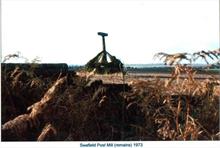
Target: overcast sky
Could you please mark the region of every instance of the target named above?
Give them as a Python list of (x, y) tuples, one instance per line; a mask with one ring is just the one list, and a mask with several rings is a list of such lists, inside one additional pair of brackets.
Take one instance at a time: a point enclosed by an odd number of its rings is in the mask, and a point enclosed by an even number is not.
[(219, 48), (219, 0), (141, 0), (131, 1), (133, 0), (108, 1), (80, 0), (82, 1), (71, 0), (2, 0), (2, 56), (20, 51), (23, 56), (32, 59), (37, 56), (41, 58), (41, 62), (66, 62), (70, 64), (84, 64), (102, 50), (102, 46), (101, 37), (97, 35), (97, 31), (106, 32), (110, 35), (106, 39), (106, 47), (108, 52), (114, 55), (126, 64), (149, 63), (154, 63), (159, 61), (153, 61), (153, 55), (158, 52), (176, 53), (177, 52), (192, 52), (202, 50), (210, 50)]

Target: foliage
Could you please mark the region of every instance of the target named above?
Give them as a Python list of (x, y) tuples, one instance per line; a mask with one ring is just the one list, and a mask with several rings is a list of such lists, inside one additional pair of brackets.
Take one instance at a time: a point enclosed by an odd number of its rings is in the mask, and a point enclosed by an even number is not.
[(217, 62), (219, 65), (220, 55), (220, 49), (215, 49), (217, 50), (208, 51), (204, 51), (204, 50), (190, 54), (188, 53), (181, 53), (169, 54), (162, 52), (158, 53), (154, 55), (154, 58), (158, 58), (159, 56), (160, 60), (164, 59), (163, 62), (168, 65), (172, 65), (181, 64), (179, 63), (183, 60), (186, 60), (190, 62), (189, 64), (191, 65), (193, 60), (194, 61), (195, 61), (199, 59), (200, 58), (202, 58), (208, 65), (209, 63), (208, 58), (209, 58), (213, 61), (217, 60), (216, 64)]
[[(219, 80), (215, 75), (211, 75), (204, 80), (194, 79), (197, 72), (190, 64), (186, 65), (182, 65), (180, 61), (183, 59), (190, 59), (188, 54), (171, 54), (159, 53), (167, 64), (174, 64), (170, 79), (162, 79), (157, 77), (143, 81), (136, 79), (129, 85), (125, 84), (107, 84), (100, 80), (89, 80), (81, 76), (71, 72), (57, 75), (53, 78), (46, 76), (39, 77), (39, 81), (27, 74), (21, 69), (17, 68), (4, 74), (5, 78), (2, 83), (2, 104), (3, 108), (2, 117), (3, 121), (2, 130), (2, 140), (6, 141), (11, 140), (23, 140), (27, 141), (34, 140), (45, 140), (50, 141), (54, 140), (85, 141), (91, 140), (95, 141), (102, 140), (180, 140), (219, 140), (219, 99), (220, 91)], [(180, 79), (180, 75), (185, 75), (184, 79)], [(126, 77), (123, 76), (124, 83)]]
[[(207, 56), (213, 60), (217, 60), (218, 63), (220, 58), (219, 54), (220, 49), (212, 51), (203, 51), (197, 52), (192, 54), (192, 59), (189, 59), (186, 55), (191, 55), (186, 53), (171, 54), (173, 55), (162, 53), (156, 54), (156, 56), (161, 55), (164, 59), (165, 64), (174, 65), (173, 72), (171, 78), (164, 83), (163, 91), (161, 89), (158, 93), (162, 95), (167, 94), (163, 101), (164, 106), (159, 109), (163, 109), (163, 113), (161, 112), (156, 113), (156, 117), (155, 121), (161, 126), (157, 131), (162, 139), (181, 140), (197, 140), (201, 139), (205, 140), (212, 139), (219, 139), (218, 134), (219, 136), (219, 99), (218, 95), (214, 94), (214, 90), (220, 86), (219, 80), (212, 75), (210, 79), (206, 79), (205, 81), (197, 80), (194, 78), (197, 72), (192, 66), (191, 64), (191, 60), (195, 61), (196, 60), (201, 57), (208, 64)], [(187, 64), (181, 65), (179, 62), (184, 59), (189, 60), (190, 64), (186, 65)], [(185, 74), (186, 76), (185, 80), (180, 80), (179, 77), (181, 74)], [(168, 94), (172, 92), (172, 95)]]

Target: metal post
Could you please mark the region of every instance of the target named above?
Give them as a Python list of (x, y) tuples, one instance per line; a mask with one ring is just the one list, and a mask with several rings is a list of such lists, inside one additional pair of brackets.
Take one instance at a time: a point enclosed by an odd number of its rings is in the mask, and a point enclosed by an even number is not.
[(105, 43), (105, 36), (109, 36), (108, 35), (107, 33), (99, 32), (98, 31), (98, 35), (102, 36), (103, 48), (103, 54), (102, 63), (107, 63), (107, 55)]

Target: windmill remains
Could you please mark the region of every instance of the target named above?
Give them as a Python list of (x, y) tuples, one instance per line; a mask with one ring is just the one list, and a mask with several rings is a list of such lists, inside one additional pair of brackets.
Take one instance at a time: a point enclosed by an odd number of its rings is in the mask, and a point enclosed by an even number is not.
[(86, 70), (90, 72), (93, 71), (95, 73), (102, 74), (106, 74), (122, 72), (123, 68), (123, 65), (121, 61), (114, 56), (113, 56), (109, 53), (106, 51), (105, 40), (105, 36), (109, 36), (108, 35), (107, 33), (99, 32), (98, 31), (98, 35), (102, 36), (103, 50), (99, 53), (85, 65)]

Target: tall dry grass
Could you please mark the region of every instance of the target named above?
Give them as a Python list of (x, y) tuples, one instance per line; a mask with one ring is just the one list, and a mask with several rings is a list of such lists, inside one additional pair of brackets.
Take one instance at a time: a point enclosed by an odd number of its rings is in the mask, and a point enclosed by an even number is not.
[[(59, 76), (54, 80), (47, 78), (40, 78), (39, 82), (34, 75), (28, 75), (20, 69), (16, 69), (11, 72), (6, 74), (3, 80), (4, 81), (2, 97), (5, 101), (13, 101), (7, 105), (3, 103), (4, 107), (16, 109), (18, 106), (13, 102), (15, 97), (22, 98), (23, 94), (29, 95), (29, 97), (36, 96), (32, 93), (26, 93), (31, 90), (35, 90), (39, 98), (30, 104), (27, 111), (22, 112), (23, 115), (18, 115), (14, 119), (5, 117), (13, 110), (6, 110), (2, 115), (3, 119), (9, 119), (2, 127), (3, 140), (69, 140), (73, 141), (92, 140), (152, 140), (219, 140), (219, 79), (211, 75), (205, 80), (194, 79), (197, 72), (190, 64), (184, 66), (180, 62), (181, 54), (173, 54), (176, 56), (169, 55), (165, 62), (171, 61), (174, 66), (171, 79), (163, 79), (157, 78), (144, 81), (135, 81), (129, 86), (125, 84), (103, 84), (102, 81), (91, 81), (85, 77), (74, 75)], [(24, 99), (20, 99), (25, 103), (28, 99), (28, 95)], [(180, 79), (181, 74), (186, 75), (185, 79)], [(183, 59), (187, 55), (184, 54)], [(19, 105), (23, 104), (20, 101)], [(123, 74), (123, 81), (125, 79)]]
[[(186, 53), (180, 54), (182, 53), (170, 55), (163, 53), (158, 53), (157, 55), (162, 55), (162, 58), (165, 58), (164, 62), (174, 66), (172, 76), (169, 80), (161, 80), (158, 78), (153, 81), (145, 82), (141, 82), (136, 84), (139, 90), (139, 97), (142, 98), (141, 104), (146, 116), (146, 126), (139, 128), (141, 129), (142, 137), (152, 137), (151, 135), (157, 136), (154, 139), (173, 140), (219, 140), (219, 94), (214, 93), (220, 84), (218, 79), (213, 76), (211, 76), (205, 80), (196, 80), (195, 77), (197, 71), (194, 70), (191, 64), (191, 59), (189, 65), (183, 65), (179, 63), (182, 59), (190, 59), (186, 57)], [(213, 56), (217, 59), (219, 59), (219, 52), (206, 52), (202, 51), (197, 53), (193, 54), (194, 55), (200, 56), (207, 61), (205, 56)], [(186, 75), (186, 79), (180, 81), (179, 77), (182, 73)]]

